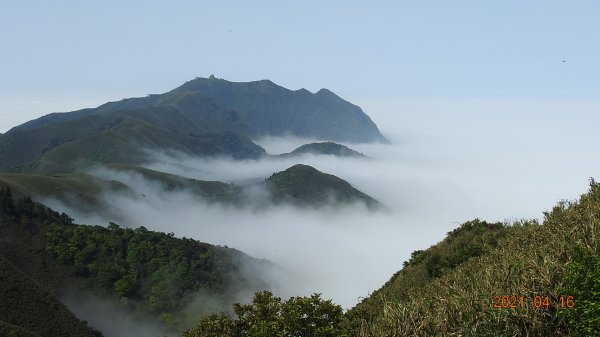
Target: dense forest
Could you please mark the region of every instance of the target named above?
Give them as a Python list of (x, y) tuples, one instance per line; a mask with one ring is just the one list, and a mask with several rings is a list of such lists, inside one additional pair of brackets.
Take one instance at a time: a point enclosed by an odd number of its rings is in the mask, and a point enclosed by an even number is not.
[[(106, 227), (74, 224), (67, 214), (59, 214), (40, 204), (35, 203), (29, 198), (15, 198), (9, 189), (1, 188), (0, 193), (0, 234), (3, 239), (0, 243), (0, 254), (56, 295), (75, 289), (83, 293), (92, 293), (114, 298), (119, 306), (140, 314), (150, 315), (174, 330), (190, 326), (205, 314), (224, 309), (242, 293), (250, 294), (269, 287), (258, 274), (245, 271), (271, 265), (267, 262), (253, 259), (237, 250), (212, 245), (185, 238), (175, 238), (172, 232), (167, 234), (149, 231), (143, 227), (135, 229), (123, 228), (112, 222)], [(195, 303), (199, 291), (204, 295), (202, 303)]]

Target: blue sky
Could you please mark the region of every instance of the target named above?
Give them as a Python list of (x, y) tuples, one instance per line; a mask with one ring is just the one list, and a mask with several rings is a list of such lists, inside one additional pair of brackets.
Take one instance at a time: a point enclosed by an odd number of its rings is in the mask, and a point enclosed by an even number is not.
[(0, 55), (0, 133), (16, 123), (57, 109), (70, 110), (126, 97), (166, 91), (193, 77), (213, 75), (234, 81), (247, 81), (267, 78), (292, 89), (306, 88), (312, 91), (327, 87), (350, 101), (402, 97), (463, 97), (501, 99), (547, 99), (596, 100), (600, 95), (600, 45), (598, 41), (600, 4), (596, 1), (549, 1), (325, 1), (173, 1), (112, 1), (92, 2), (70, 1), (8, 1), (0, 3), (0, 37), (3, 51)]

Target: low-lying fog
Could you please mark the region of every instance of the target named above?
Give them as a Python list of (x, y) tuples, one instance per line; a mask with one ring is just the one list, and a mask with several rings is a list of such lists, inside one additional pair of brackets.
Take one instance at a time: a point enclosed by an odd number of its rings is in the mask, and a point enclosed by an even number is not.
[[(448, 231), (475, 216), (492, 222), (522, 218), (542, 218), (542, 211), (550, 209), (560, 199), (574, 199), (587, 189), (587, 179), (597, 174), (600, 162), (596, 154), (598, 140), (592, 138), (593, 126), (599, 119), (585, 109), (570, 109), (567, 104), (558, 108), (534, 102), (516, 102), (499, 106), (491, 102), (442, 104), (438, 102), (404, 103), (409, 112), (398, 114), (388, 108), (374, 118), (392, 145), (372, 144), (345, 144), (371, 158), (355, 159), (308, 155), (297, 158), (234, 161), (227, 159), (205, 159), (156, 153), (146, 167), (198, 179), (227, 181), (240, 184), (263, 179), (296, 163), (308, 164), (323, 172), (337, 175), (386, 205), (389, 211), (372, 213), (359, 206), (309, 210), (280, 205), (261, 211), (203, 204), (184, 192), (168, 193), (134, 175), (111, 176), (125, 181), (148, 197), (132, 199), (121, 196), (106, 196), (107, 202), (128, 220), (120, 225), (136, 227), (142, 225), (150, 229), (169, 232), (211, 243), (237, 248), (255, 257), (269, 259), (296, 275), (279, 286), (280, 296), (302, 295), (318, 292), (347, 308), (385, 283), (393, 273), (399, 270), (412, 251), (425, 248), (442, 239)], [(269, 137), (255, 141), (272, 154), (288, 152), (311, 140)], [(50, 206), (72, 213), (79, 223), (107, 223), (102, 216), (80, 214), (49, 202)], [(102, 172), (107, 178), (112, 173)]]

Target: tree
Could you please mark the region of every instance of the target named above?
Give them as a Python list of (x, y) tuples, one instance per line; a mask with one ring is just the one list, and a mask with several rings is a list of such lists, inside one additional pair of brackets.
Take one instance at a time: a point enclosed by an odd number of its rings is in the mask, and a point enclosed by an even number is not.
[(330, 300), (322, 300), (319, 293), (308, 297), (293, 297), (283, 303), (280, 298), (267, 291), (257, 292), (251, 304), (234, 304), (233, 309), (237, 318), (235, 319), (224, 313), (214, 314), (203, 318), (196, 328), (184, 332), (181, 337), (194, 337), (223, 336), (240, 337), (244, 336), (257, 337), (285, 336), (294, 337), (331, 337), (346, 336), (345, 330), (341, 326), (343, 315), (341, 307)]

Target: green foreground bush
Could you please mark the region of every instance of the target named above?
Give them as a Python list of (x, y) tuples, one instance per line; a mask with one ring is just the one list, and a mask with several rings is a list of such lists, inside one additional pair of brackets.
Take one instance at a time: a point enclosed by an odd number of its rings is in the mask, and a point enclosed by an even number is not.
[(236, 319), (224, 313), (215, 314), (205, 317), (199, 324), (197, 328), (184, 332), (181, 337), (274, 337), (278, 336), (301, 337), (334, 337), (344, 335), (341, 326), (343, 315), (341, 307), (328, 300), (321, 299), (319, 294), (315, 294), (309, 297), (292, 297), (287, 302), (267, 291), (256, 293), (252, 303), (246, 305), (234, 304)]

